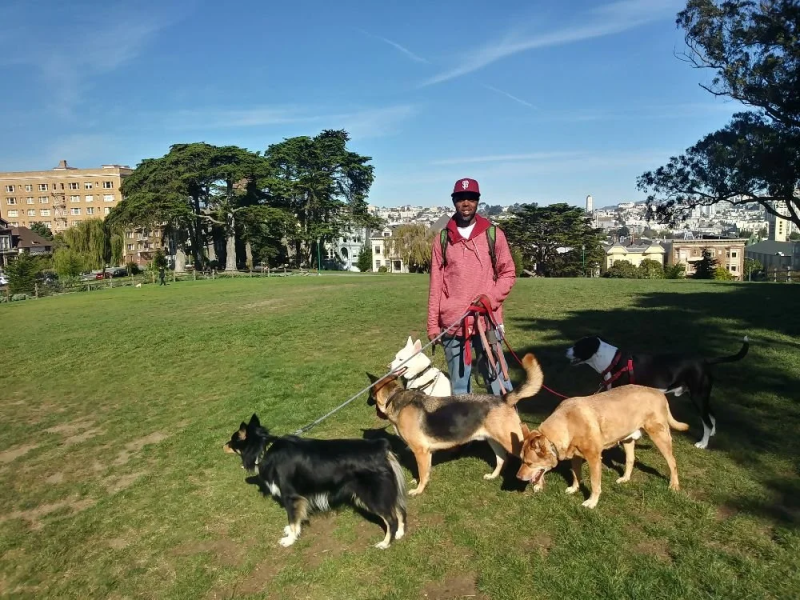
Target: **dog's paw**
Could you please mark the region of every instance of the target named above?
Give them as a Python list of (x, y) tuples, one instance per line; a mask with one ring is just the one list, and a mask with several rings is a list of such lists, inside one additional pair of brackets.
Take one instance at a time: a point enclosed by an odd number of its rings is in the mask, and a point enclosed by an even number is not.
[(680, 491), (680, 485), (677, 483), (670, 483), (669, 488), (670, 490), (675, 491)]
[(496, 479), (498, 475), (497, 475), (493, 473), (487, 473), (489, 474), (484, 474), (483, 477), (484, 480), (491, 480)]
[(411, 496), (416, 496), (422, 493), (423, 489), (419, 487), (417, 487), (413, 489), (408, 491), (408, 495)]
[(390, 544), (390, 542), (386, 541), (382, 541), (378, 543), (373, 547), (383, 550), (389, 548)]
[(696, 443), (695, 442), (695, 447), (701, 449), (706, 449), (708, 445), (708, 441), (706, 440), (701, 440)]
[(405, 533), (404, 527), (398, 527), (398, 528), (395, 534), (395, 540), (398, 540), (403, 538)]
[(571, 486), (565, 489), (565, 493), (568, 494), (572, 494), (576, 493), (579, 489), (579, 485), (575, 486)]
[(619, 484), (625, 483), (629, 481), (630, 481), (630, 477), (628, 477), (622, 476), (616, 480), (616, 483)]
[(284, 547), (288, 547), (294, 544), (297, 538), (293, 535), (286, 535), (286, 536), (280, 539), (279, 541), (280, 545)]
[(590, 498), (582, 503), (582, 506), (591, 509), (595, 508), (597, 504), (598, 500), (599, 499), (594, 499)]
[(293, 530), (291, 525), (288, 525), (284, 527), (283, 532), (285, 536), (292, 536), (293, 534)]

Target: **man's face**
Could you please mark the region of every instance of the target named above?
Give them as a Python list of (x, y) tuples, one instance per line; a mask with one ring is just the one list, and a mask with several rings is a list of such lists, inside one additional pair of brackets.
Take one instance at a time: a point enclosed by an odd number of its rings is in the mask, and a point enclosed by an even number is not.
[(477, 197), (464, 195), (464, 196), (457, 195), (453, 199), (454, 205), (457, 213), (466, 221), (468, 221), (472, 219), (476, 213), (479, 200)]

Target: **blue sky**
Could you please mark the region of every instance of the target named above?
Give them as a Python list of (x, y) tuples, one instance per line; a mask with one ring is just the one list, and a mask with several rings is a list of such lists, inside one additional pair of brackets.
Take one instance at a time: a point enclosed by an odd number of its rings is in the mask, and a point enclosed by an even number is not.
[(683, 49), (683, 33), (675, 27), (675, 16), (685, 3), (680, 0), (563, 1), (321, 1), (266, 2), (262, 0), (223, 3), (212, 0), (174, 2), (4, 1), (0, 6), (0, 76), (4, 139), (0, 147), (0, 171), (50, 168), (63, 158), (79, 168), (114, 162), (134, 166), (142, 159), (164, 155), (172, 143), (202, 141), (261, 150), (287, 136), (314, 135), (324, 128), (346, 128), (352, 135), (352, 149), (372, 157), (377, 177), (369, 200), (376, 205), (447, 205), (454, 180), (472, 176), (480, 181), (485, 203), (564, 202), (581, 205), (590, 192), (599, 206), (643, 198), (635, 188), (636, 175), (658, 165), (726, 122), (739, 105), (715, 99), (698, 87), (713, 74), (694, 70), (674, 56)]

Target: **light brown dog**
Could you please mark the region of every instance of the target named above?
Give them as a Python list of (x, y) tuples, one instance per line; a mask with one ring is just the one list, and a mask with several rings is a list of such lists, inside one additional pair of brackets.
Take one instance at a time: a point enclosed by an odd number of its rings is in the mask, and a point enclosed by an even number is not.
[(418, 486), (408, 493), (413, 496), (421, 493), (429, 482), (433, 451), (452, 448), (476, 440), (487, 440), (496, 455), (496, 467), (491, 474), (484, 475), (485, 480), (496, 478), (501, 471), (507, 451), (519, 456), (522, 448), (523, 434), (519, 417), (514, 407), (519, 400), (535, 395), (540, 389), (543, 382), (542, 370), (537, 360), (531, 353), (522, 359), (527, 375), (526, 382), (517, 390), (503, 397), (491, 395), (470, 394), (457, 396), (435, 397), (413, 389), (405, 390), (400, 382), (391, 378), (374, 387), (373, 396), (379, 415), (384, 416), (394, 425), (395, 430), (413, 452), (417, 463), (419, 478)]
[(689, 425), (677, 421), (672, 417), (666, 396), (658, 390), (638, 385), (628, 385), (591, 396), (566, 399), (536, 430), (530, 431), (524, 423), (522, 429), (525, 437), (521, 456), (523, 463), (517, 475), (519, 479), (539, 485), (545, 472), (555, 467), (560, 460), (572, 459), (573, 484), (565, 491), (570, 494), (579, 490), (583, 458), (590, 464), (591, 495), (582, 505), (594, 509), (601, 493), (601, 453), (605, 449), (620, 443), (624, 446), (626, 459), (625, 472), (616, 483), (628, 482), (634, 463), (634, 442), (641, 437), (640, 429), (644, 429), (667, 461), (670, 471), (670, 489), (679, 490), (678, 472), (672, 449), (671, 428), (681, 431), (687, 430)]

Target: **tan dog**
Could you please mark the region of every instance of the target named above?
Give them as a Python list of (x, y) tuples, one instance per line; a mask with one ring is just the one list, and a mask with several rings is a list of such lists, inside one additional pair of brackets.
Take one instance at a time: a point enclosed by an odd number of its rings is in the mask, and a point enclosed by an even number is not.
[(626, 458), (625, 472), (617, 483), (628, 482), (633, 468), (635, 440), (641, 437), (640, 427), (645, 430), (667, 461), (670, 471), (670, 489), (679, 490), (678, 472), (672, 449), (671, 428), (681, 431), (687, 430), (689, 425), (676, 421), (671, 415), (666, 396), (658, 390), (638, 385), (628, 385), (591, 396), (567, 399), (535, 430), (529, 431), (526, 425), (521, 424), (525, 436), (522, 454), (523, 464), (517, 474), (517, 478), (539, 484), (545, 472), (555, 467), (560, 460), (572, 459), (573, 484), (565, 491), (570, 494), (578, 491), (581, 479), (580, 474), (583, 458), (590, 464), (591, 495), (582, 505), (594, 509), (601, 493), (601, 452), (621, 442), (624, 446)]
[(488, 440), (496, 456), (496, 467), (491, 474), (484, 475), (485, 480), (498, 477), (504, 463), (506, 453), (511, 452), (519, 456), (522, 446), (523, 434), (519, 417), (514, 407), (520, 399), (535, 395), (540, 389), (543, 382), (542, 369), (533, 354), (527, 354), (523, 360), (527, 375), (526, 381), (519, 390), (510, 393), (503, 397), (485, 394), (470, 394), (457, 396), (435, 397), (413, 389), (405, 390), (397, 378), (391, 378), (374, 387), (373, 394), (377, 410), (393, 424), (397, 433), (405, 442), (414, 454), (418, 466), (419, 484), (408, 495), (419, 495), (429, 482), (433, 451), (453, 448), (475, 440)]

